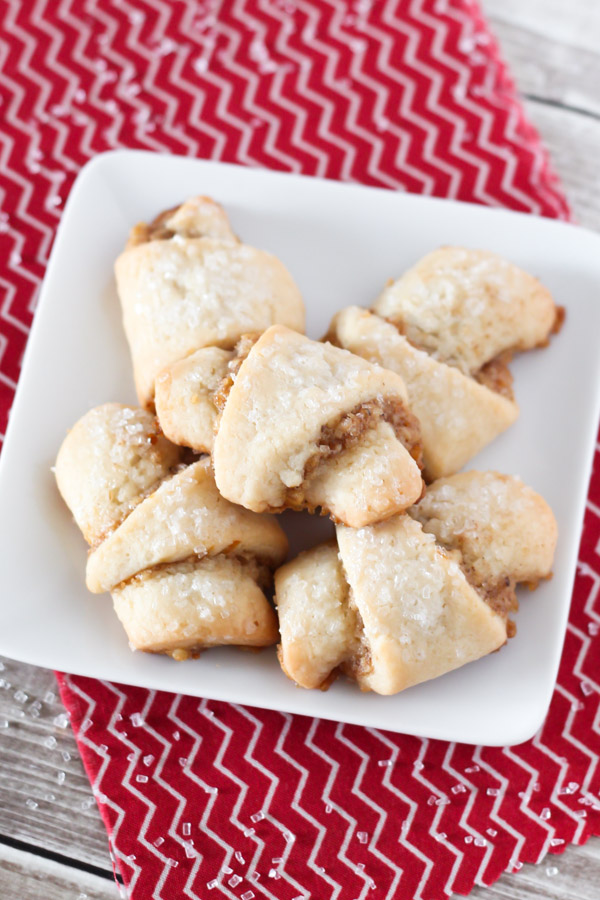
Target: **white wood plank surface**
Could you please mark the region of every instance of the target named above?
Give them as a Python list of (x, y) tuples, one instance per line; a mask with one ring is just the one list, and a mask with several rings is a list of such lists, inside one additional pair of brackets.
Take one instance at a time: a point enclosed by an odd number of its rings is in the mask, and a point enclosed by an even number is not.
[(84, 863), (110, 870), (107, 838), (67, 720), (59, 698), (54, 674), (47, 670), (21, 664), (8, 660), (2, 660), (3, 669), (0, 673), (0, 837), (7, 837), (66, 856), (71, 856)]
[(2, 900), (116, 900), (120, 897), (119, 890), (115, 882), (35, 855), (8, 847), (4, 847), (0, 856), (0, 887)]
[(600, 231), (600, 168), (597, 161), (600, 147), (600, 1), (592, 0), (483, 0), (483, 6), (524, 99), (527, 112), (549, 148), (554, 165), (562, 181), (577, 223)]
[[(105, 833), (69, 728), (62, 728), (61, 710), (52, 673), (6, 660), (0, 683), (0, 897), (4, 900), (113, 900), (120, 895), (108, 879), (69, 866), (69, 859), (110, 874), (111, 869)], [(547, 144), (579, 223), (600, 231), (600, 168), (597, 161), (600, 149), (600, 0), (481, 0), (525, 100), (527, 111)], [(525, 866), (518, 874), (504, 875), (492, 888), (476, 888), (470, 897), (478, 900), (597, 900), (600, 896), (600, 839), (591, 839), (585, 847), (569, 847), (562, 856), (550, 857), (539, 866)], [(1, 843), (4, 838), (31, 847), (33, 854)], [(58, 862), (34, 855), (37, 847), (62, 858)]]

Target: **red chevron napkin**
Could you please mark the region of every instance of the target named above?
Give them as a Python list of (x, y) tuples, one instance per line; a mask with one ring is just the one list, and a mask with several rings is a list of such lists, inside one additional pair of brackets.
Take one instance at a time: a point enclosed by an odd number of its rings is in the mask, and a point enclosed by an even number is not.
[[(508, 207), (567, 219), (569, 211), (535, 130), (528, 122), (478, 6), (469, 0), (311, 0), (112, 0), (98, 5), (79, 0), (45, 3), (3, 4), (0, 67), (2, 165), (0, 355), (0, 431), (6, 422), (41, 278), (64, 200), (78, 168), (96, 152), (120, 146), (147, 148), (296, 171)], [(337, 900), (374, 897), (433, 900), (483, 884), (600, 832), (598, 697), (599, 686), (600, 476), (596, 468), (592, 482), (572, 610), (558, 683), (546, 723), (534, 740), (509, 750), (458, 745), (60, 675), (60, 687), (110, 839), (115, 867), (134, 900), (214, 897)], [(553, 860), (545, 869), (549, 878), (558, 870)]]

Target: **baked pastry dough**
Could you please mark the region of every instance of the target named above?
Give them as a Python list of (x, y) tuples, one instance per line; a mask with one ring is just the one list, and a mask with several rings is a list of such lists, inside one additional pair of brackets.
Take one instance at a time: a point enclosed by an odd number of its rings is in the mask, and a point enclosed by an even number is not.
[(397, 325), (413, 345), (424, 349), (436, 358), (459, 368), (467, 374), (474, 375), (505, 352), (522, 351), (545, 345), (561, 314), (557, 309), (550, 293), (537, 279), (503, 258), (491, 252), (457, 247), (443, 247), (428, 254), (396, 281), (386, 287), (373, 306), (374, 312)]
[(506, 616), (518, 607), (514, 590), (516, 583), (523, 582), (534, 588), (540, 580), (550, 576), (557, 539), (556, 519), (546, 501), (517, 477), (490, 471), (470, 471), (439, 480), (430, 485), (423, 499), (408, 511), (420, 523), (425, 531), (434, 535), (438, 544), (458, 555), (461, 567), (477, 590), (484, 593), (491, 606)]
[(155, 408), (164, 434), (176, 444), (189, 447), (198, 452), (212, 453), (220, 412), (219, 405), (222, 389), (226, 384), (242, 355), (243, 351), (241, 343), (236, 351), (217, 348), (203, 348), (168, 366), (157, 376), (155, 388)]
[(400, 374), (406, 383), (410, 407), (419, 420), (421, 428), (425, 479), (429, 481), (460, 469), (485, 446), (515, 421), (518, 416), (518, 405), (511, 399), (489, 389), (455, 367), (447, 365), (411, 345), (395, 326), (376, 315), (358, 307), (348, 307), (334, 317), (328, 334), (331, 340), (354, 353)]
[(117, 404), (106, 404), (90, 411), (75, 425), (63, 442), (56, 463), (56, 478), (61, 493), (92, 548), (88, 558), (86, 580), (91, 592), (111, 591), (115, 609), (134, 648), (169, 654), (179, 659), (195, 654), (203, 647), (219, 644), (261, 646), (274, 643), (277, 636), (276, 617), (262, 590), (270, 580), (270, 571), (284, 560), (288, 543), (274, 517), (260, 516), (227, 502), (217, 491), (208, 457), (185, 466), (182, 450), (163, 438), (150, 412)]
[(282, 323), (299, 331), (304, 331), (304, 310), (300, 293), (288, 271), (275, 256), (239, 242), (231, 230), (225, 214), (218, 204), (206, 197), (196, 197), (176, 208), (161, 214), (150, 225), (142, 224), (134, 228), (124, 251), (116, 261), (115, 270), (125, 329), (133, 360), (135, 382), (141, 406), (152, 407), (155, 377), (167, 365), (202, 347), (233, 348), (243, 333), (263, 331), (273, 323)]
[(327, 337), (336, 344), (401, 374), (406, 383), (411, 408), (421, 423), (426, 480), (452, 474), (516, 420), (519, 411), (512, 394), (512, 378), (507, 366), (512, 352), (546, 344), (550, 334), (560, 323), (561, 315), (549, 293), (536, 279), (494, 254), (448, 247), (429, 254), (397, 281), (389, 285), (375, 303), (372, 314), (353, 306), (336, 314)]
[(516, 605), (514, 588), (517, 581), (533, 582), (549, 575), (556, 538), (555, 520), (543, 499), (516, 479), (494, 473), (468, 473), (436, 483), (409, 515), (398, 515), (382, 523), (358, 529), (337, 525), (337, 540), (305, 552), (275, 572), (276, 600), (280, 625), (280, 662), (287, 675), (304, 688), (327, 687), (339, 670), (356, 680), (362, 689), (391, 694), (443, 674), (498, 649), (514, 631), (508, 617)]
[[(216, 483), (225, 498), (257, 512), (320, 507), (339, 521), (357, 527), (386, 518), (414, 503), (423, 491), (418, 461), (420, 452), (418, 423), (406, 407), (406, 392), (402, 378), (332, 345), (315, 342), (282, 326), (272, 326), (254, 344), (244, 341), (236, 354), (216, 356), (203, 350), (164, 371), (157, 384), (157, 413), (167, 436), (197, 450), (212, 451)], [(219, 373), (223, 377), (215, 393)]]

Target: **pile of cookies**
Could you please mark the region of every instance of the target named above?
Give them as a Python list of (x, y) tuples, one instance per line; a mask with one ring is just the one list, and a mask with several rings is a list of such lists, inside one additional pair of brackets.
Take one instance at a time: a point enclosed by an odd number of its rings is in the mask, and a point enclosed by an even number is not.
[[(509, 365), (512, 353), (546, 345), (563, 320), (548, 291), (533, 277), (492, 253), (448, 247), (432, 252), (381, 293), (370, 311), (353, 306), (339, 311), (322, 342), (305, 338), (303, 300), (290, 274), (276, 257), (239, 242), (219, 204), (199, 196), (133, 229), (115, 270), (140, 407), (109, 403), (91, 410), (68, 432), (55, 462), (58, 488), (90, 546), (85, 582), (93, 593), (109, 591), (132, 648), (186, 659), (213, 645), (266, 646), (277, 643), (282, 670), (301, 687), (324, 689), (342, 672), (364, 689), (387, 695), (438, 676), (500, 648), (515, 633), (516, 584), (534, 585), (550, 576), (557, 533), (553, 513), (541, 497), (515, 477), (492, 472), (456, 472), (518, 417)], [(289, 544), (276, 516), (286, 508), (331, 516), (336, 538), (285, 562)]]

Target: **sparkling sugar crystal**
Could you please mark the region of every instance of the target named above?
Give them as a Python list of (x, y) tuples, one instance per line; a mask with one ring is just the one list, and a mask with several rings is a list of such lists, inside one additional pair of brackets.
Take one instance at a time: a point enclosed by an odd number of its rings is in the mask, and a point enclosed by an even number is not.
[(242, 881), (242, 878), (239, 876), (234, 874), (228, 881), (229, 886), (233, 888), (237, 887)]
[(557, 875), (559, 871), (559, 869), (555, 866), (550, 866), (546, 868), (546, 873), (548, 877), (553, 877)]
[(577, 790), (579, 788), (579, 784), (575, 782), (569, 782), (567, 785), (559, 790), (559, 794), (563, 795), (567, 795), (574, 794)]
[(263, 811), (259, 811), (250, 817), (252, 822), (256, 823), (264, 819), (265, 815)]
[(366, 844), (368, 840), (369, 835), (365, 832), (361, 831), (357, 833), (357, 837), (360, 843), (362, 844)]

